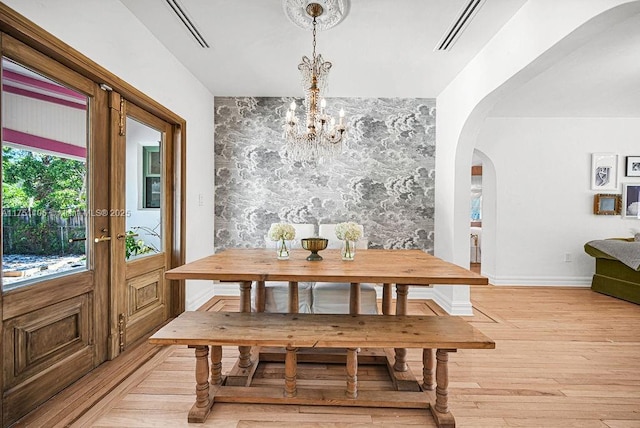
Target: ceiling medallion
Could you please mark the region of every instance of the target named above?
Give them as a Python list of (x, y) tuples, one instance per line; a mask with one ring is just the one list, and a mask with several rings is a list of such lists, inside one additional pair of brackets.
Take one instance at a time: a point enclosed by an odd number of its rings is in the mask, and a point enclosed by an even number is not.
[(317, 30), (327, 30), (339, 24), (347, 15), (349, 6), (349, 0), (316, 0), (312, 1), (306, 0), (283, 0), (283, 8), (288, 19), (299, 28), (309, 30), (313, 28), (313, 17), (308, 14), (307, 9), (308, 5), (312, 3), (316, 3), (322, 6), (323, 11), (322, 15), (317, 17)]

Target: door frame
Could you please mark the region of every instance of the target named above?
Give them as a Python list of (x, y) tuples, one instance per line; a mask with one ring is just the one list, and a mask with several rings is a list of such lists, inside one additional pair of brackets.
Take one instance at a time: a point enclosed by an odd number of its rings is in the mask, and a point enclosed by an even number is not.
[[(172, 247), (165, 250), (169, 253), (170, 267), (177, 267), (185, 263), (185, 220), (186, 209), (185, 204), (186, 186), (185, 175), (186, 153), (186, 121), (176, 114), (70, 46), (4, 4), (0, 1), (0, 32), (10, 36), (98, 84), (104, 89), (112, 89), (141, 108), (171, 124), (173, 131), (174, 156), (171, 160), (174, 173), (172, 180), (173, 197), (171, 202), (174, 214), (170, 228), (173, 234)], [(168, 281), (171, 292), (170, 316), (176, 316), (185, 310), (185, 281)], [(105, 361), (106, 356), (106, 342), (103, 348), (104, 350), (98, 358), (99, 362)], [(2, 331), (2, 298), (2, 293), (0, 293), (0, 331)], [(2, 405), (0, 405), (0, 421), (4, 419)], [(0, 374), (5, 370), (0, 357)]]

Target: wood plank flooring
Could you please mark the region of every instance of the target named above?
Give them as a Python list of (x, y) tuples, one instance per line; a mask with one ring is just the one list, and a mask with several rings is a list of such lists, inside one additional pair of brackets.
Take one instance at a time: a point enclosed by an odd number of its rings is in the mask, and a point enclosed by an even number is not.
[[(463, 350), (450, 354), (450, 406), (459, 427), (578, 427), (623, 428), (640, 427), (640, 306), (580, 288), (534, 287), (486, 287), (471, 287), (474, 317), (463, 317), (496, 342), (496, 350)], [(64, 392), (21, 421), (15, 426), (129, 427), (295, 427), (436, 426), (428, 412), (417, 410), (231, 404), (217, 403), (205, 424), (187, 424), (186, 415), (194, 399), (194, 365), (193, 350), (178, 346), (155, 349), (144, 343), (139, 350), (127, 351), (146, 361), (116, 386), (112, 380), (124, 366), (114, 359), (111, 368), (101, 368)], [(299, 372), (299, 388), (344, 384), (344, 367), (337, 365), (306, 364)], [(359, 388), (384, 390), (392, 388), (385, 372), (374, 366), (362, 366), (358, 372)], [(260, 365), (257, 382), (264, 385), (282, 382), (283, 367), (278, 362)], [(238, 298), (222, 297), (211, 300), (208, 310), (237, 311)], [(443, 313), (441, 309), (430, 301), (412, 301), (409, 305), (409, 313)], [(421, 374), (421, 356), (419, 351), (408, 350), (409, 365), (415, 374)], [(224, 347), (223, 372), (231, 368), (238, 350)], [(100, 399), (87, 409), (82, 404), (89, 403), (87, 390)], [(99, 383), (105, 385), (102, 393), (94, 390)]]

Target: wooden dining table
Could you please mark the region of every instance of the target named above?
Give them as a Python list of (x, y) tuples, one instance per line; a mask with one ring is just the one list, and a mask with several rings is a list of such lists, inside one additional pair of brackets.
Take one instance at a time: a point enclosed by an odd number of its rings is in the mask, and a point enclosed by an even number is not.
[[(240, 312), (251, 312), (251, 287), (256, 284), (256, 307), (258, 311), (264, 310), (265, 281), (284, 281), (289, 283), (289, 313), (298, 312), (298, 282), (333, 282), (350, 284), (350, 314), (358, 314), (360, 305), (360, 283), (382, 284), (382, 312), (386, 315), (392, 315), (392, 286), (396, 287), (395, 315), (406, 315), (409, 287), (429, 287), (433, 285), (481, 285), (488, 284), (487, 278), (464, 268), (431, 255), (421, 250), (387, 249), (370, 249), (358, 252), (354, 260), (342, 260), (340, 250), (329, 249), (319, 252), (324, 260), (316, 261), (306, 260), (311, 252), (300, 249), (292, 250), (289, 260), (277, 260), (274, 249), (252, 248), (232, 248), (194, 261), (167, 271), (165, 277), (172, 280), (214, 280), (240, 283)], [(241, 347), (237, 367), (233, 371), (246, 374), (238, 377), (238, 383), (244, 383), (257, 363), (251, 360), (251, 348)], [(396, 381), (403, 383), (402, 373), (407, 371), (406, 350), (396, 348), (393, 366)]]

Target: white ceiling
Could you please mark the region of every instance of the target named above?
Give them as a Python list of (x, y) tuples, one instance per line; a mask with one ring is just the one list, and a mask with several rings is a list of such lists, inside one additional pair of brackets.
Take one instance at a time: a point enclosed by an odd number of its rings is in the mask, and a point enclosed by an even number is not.
[(520, 87), (508, 93), (506, 97), (499, 102), (491, 112), (491, 116), (594, 117), (640, 117), (640, 14), (636, 14), (592, 37), (578, 48), (568, 53), (564, 57)]
[[(351, 0), (348, 13), (343, 22), (333, 28), (318, 34), (318, 52), (334, 64), (329, 79), (329, 97), (436, 97), (527, 0), (486, 0), (451, 51), (437, 53), (434, 48), (467, 0)], [(281, 0), (178, 0), (212, 48), (202, 49), (183, 26), (164, 0), (120, 0), (215, 96), (302, 96), (297, 66), (303, 55), (311, 56), (311, 33), (297, 27), (286, 18)], [(635, 15), (587, 41), (581, 48), (569, 53), (523, 85), (507, 94), (493, 109), (491, 116), (640, 116), (640, 15)]]
[[(348, 13), (344, 20), (334, 28), (318, 33), (316, 51), (333, 64), (329, 80), (328, 95), (334, 97), (436, 97), (498, 30), (507, 22), (526, 0), (486, 0), (450, 52), (434, 52), (435, 47), (458, 13), (469, 0), (351, 0)], [(297, 66), (303, 55), (312, 56), (312, 33), (296, 27), (285, 15), (281, 0), (178, 0), (212, 48), (201, 48), (182, 25), (164, 0), (120, 0), (215, 96), (302, 96)]]

